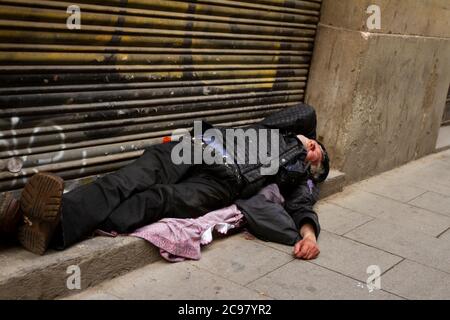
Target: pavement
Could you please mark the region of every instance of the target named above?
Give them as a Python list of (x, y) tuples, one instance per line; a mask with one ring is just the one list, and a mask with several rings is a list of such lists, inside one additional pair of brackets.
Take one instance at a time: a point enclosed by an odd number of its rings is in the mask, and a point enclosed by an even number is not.
[(216, 241), (202, 251), (202, 259), (173, 264), (160, 260), (69, 297), (68, 299), (248, 299), (386, 299), (390, 300), (407, 299), (450, 299), (450, 149), (418, 160), (396, 169), (347, 187), (341, 192), (321, 200), (316, 207), (323, 230), (319, 239), (321, 253), (318, 259), (309, 262), (293, 259), (291, 247), (260, 241), (246, 232)]

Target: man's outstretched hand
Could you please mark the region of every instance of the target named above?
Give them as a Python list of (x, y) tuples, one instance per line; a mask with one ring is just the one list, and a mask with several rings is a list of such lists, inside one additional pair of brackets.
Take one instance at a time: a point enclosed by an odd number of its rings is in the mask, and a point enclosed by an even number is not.
[(301, 228), (300, 232), (302, 236), (302, 240), (301, 240), (295, 244), (293, 253), (295, 257), (299, 259), (310, 260), (317, 258), (320, 253), (319, 247), (318, 247), (316, 238), (314, 230), (312, 226), (308, 224), (306, 224)]

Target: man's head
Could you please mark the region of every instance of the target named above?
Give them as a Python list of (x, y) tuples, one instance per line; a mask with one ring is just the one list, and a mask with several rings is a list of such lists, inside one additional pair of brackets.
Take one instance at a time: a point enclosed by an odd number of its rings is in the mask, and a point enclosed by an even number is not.
[(328, 175), (329, 171), (329, 159), (326, 151), (324, 146), (320, 143), (315, 140), (308, 138), (302, 135), (298, 135), (299, 140), (301, 141), (307, 152), (307, 155), (305, 160), (310, 166), (311, 173), (315, 182), (321, 182), (325, 180)]

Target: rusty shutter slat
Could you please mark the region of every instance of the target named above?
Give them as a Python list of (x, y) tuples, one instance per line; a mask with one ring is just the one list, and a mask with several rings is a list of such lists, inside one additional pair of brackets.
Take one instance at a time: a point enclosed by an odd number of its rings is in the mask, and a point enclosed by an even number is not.
[[(170, 1), (166, 0), (82, 0), (78, 1), (16, 0), (0, 0), (0, 142), (0, 191), (22, 188), (28, 177), (38, 171), (53, 171), (67, 179), (76, 179), (115, 170), (132, 161), (149, 145), (160, 142), (175, 129), (189, 127), (194, 119), (204, 119), (216, 124), (242, 126), (259, 121), (266, 115), (303, 100), (321, 5), (320, 0), (261, 0), (257, 1), (213, 0)], [(69, 5), (78, 5), (81, 10), (82, 30), (69, 30), (66, 25)], [(7, 169), (11, 159), (19, 159), (23, 166), (17, 174)]]

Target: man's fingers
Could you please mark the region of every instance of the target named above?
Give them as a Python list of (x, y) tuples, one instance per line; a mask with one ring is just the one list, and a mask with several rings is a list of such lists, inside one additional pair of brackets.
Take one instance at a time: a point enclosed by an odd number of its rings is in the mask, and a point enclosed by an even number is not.
[(303, 258), (305, 254), (305, 252), (306, 244), (305, 246), (304, 244), (300, 246), (298, 251), (295, 254), (296, 257), (299, 258)]
[(294, 247), (294, 255), (297, 256), (302, 248), (302, 247), (304, 243), (304, 241), (302, 240), (298, 242), (297, 242)]
[(319, 255), (320, 254), (320, 250), (316, 249), (312, 258), (312, 259), (316, 259)]
[(297, 254), (300, 249), (301, 243), (301, 241), (300, 241), (296, 243), (294, 247), (294, 254)]
[(294, 247), (294, 256), (299, 259), (309, 260), (314, 259), (319, 255), (320, 251), (317, 245), (315, 245), (307, 241), (303, 240), (300, 240), (302, 241), (297, 242)]
[(320, 250), (316, 247), (312, 249), (307, 256), (306, 259), (309, 260), (317, 258), (320, 252)]
[(308, 258), (313, 250), (313, 247), (312, 246), (308, 246), (306, 251), (304, 255), (303, 256), (307, 261), (308, 259)]
[(307, 245), (303, 245), (297, 256), (299, 258), (303, 258), (307, 256), (305, 255), (307, 255), (310, 248), (310, 246), (306, 244)]
[(315, 258), (316, 251), (314, 250), (316, 249), (312, 249), (312, 251), (311, 249), (306, 257), (307, 260), (310, 260)]

